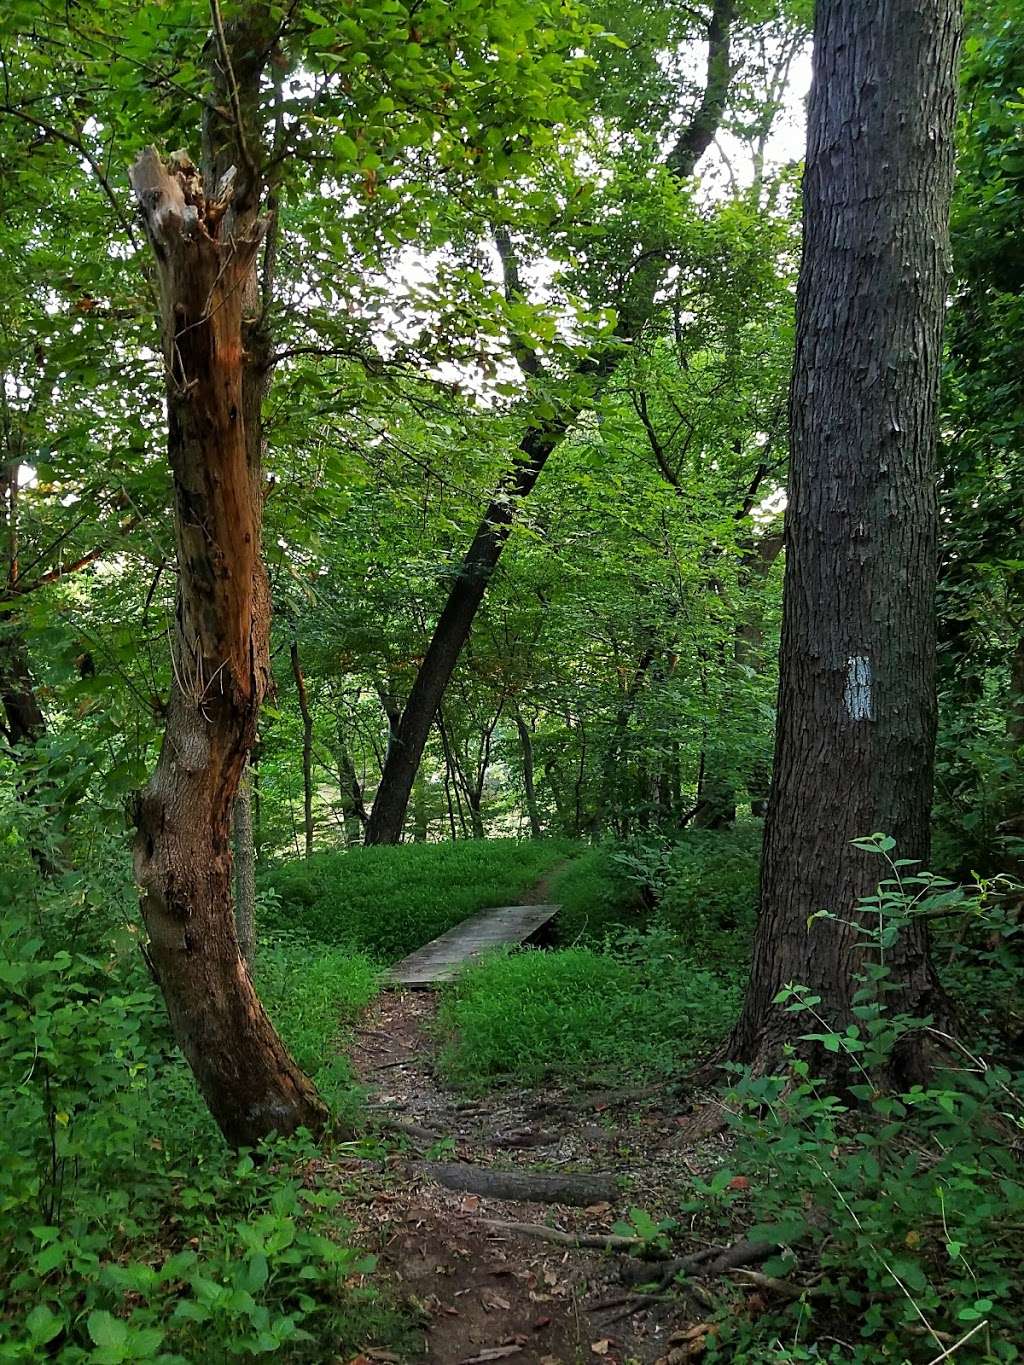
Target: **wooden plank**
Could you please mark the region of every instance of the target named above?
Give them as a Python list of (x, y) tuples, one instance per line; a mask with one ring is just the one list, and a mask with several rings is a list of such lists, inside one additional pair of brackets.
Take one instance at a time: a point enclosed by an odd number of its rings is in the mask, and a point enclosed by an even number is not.
[(555, 915), (560, 908), (559, 904), (541, 904), (498, 907), (482, 911), (468, 918), (393, 966), (384, 979), (391, 984), (426, 987), (452, 979), (463, 965), (491, 948), (525, 942)]

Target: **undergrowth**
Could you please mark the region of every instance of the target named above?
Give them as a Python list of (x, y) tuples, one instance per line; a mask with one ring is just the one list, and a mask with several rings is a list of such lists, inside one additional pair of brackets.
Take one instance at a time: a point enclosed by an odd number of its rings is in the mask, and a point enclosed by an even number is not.
[(549, 1076), (576, 1083), (585, 1074), (589, 1079), (644, 1078), (674, 1073), (727, 1027), (739, 1003), (735, 991), (678, 953), (678, 944), (670, 935), (636, 934), (611, 952), (578, 947), (545, 952), (494, 953), (467, 969), (444, 995), (438, 1021), (446, 1039), (441, 1058), (442, 1069), (457, 1085), (477, 1091), (502, 1080), (533, 1084)]
[(647, 918), (640, 888), (619, 863), (612, 845), (599, 845), (580, 852), (554, 873), (549, 884), (550, 899), (562, 906), (552, 928), (561, 945), (601, 944), (609, 934), (623, 928), (638, 928)]
[[(344, 1215), (344, 1194), (311, 1176), (320, 1149), (302, 1137), (267, 1144), (258, 1153), (230, 1153), (217, 1133), (169, 1036), (162, 1001), (143, 967), (127, 912), (120, 926), (75, 918), (83, 906), (100, 901), (103, 889), (74, 874), (62, 885), (37, 880), (16, 915), (9, 912), (0, 924), (0, 1099), (4, 1115), (0, 1148), (0, 1360), (106, 1364), (152, 1360), (165, 1364), (263, 1357), (299, 1362), (322, 1360), (324, 1339), (343, 1350), (400, 1337), (403, 1325), (372, 1286), (373, 1259), (359, 1251)], [(348, 1064), (336, 1061), (338, 1018), (352, 1015), (375, 990), (370, 962), (304, 942), (262, 942), (257, 970), (261, 992), (285, 1040), (336, 1108), (349, 1102)]]
[(393, 963), (480, 909), (518, 902), (531, 892), (538, 879), (574, 849), (572, 844), (562, 840), (520, 841), (509, 839), (371, 847), (324, 853), (269, 869), (260, 880), (267, 909), (264, 920), (275, 928), (298, 929), (325, 943), (368, 953), (385, 962)]

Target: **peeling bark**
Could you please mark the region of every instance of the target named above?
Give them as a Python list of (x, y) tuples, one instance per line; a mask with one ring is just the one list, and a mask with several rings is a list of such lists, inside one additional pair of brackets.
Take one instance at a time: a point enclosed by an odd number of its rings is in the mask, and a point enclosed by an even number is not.
[(180, 152), (166, 165), (151, 147), (132, 166), (131, 179), (157, 264), (167, 384), (168, 452), (174, 483), (174, 517), (179, 576), (172, 649), (173, 677), (165, 734), (156, 770), (136, 801), (135, 869), (153, 960), (176, 1038), (213, 1116), (230, 1143), (252, 1145), (270, 1133), (322, 1127), (327, 1109), (288, 1054), (256, 994), (239, 949), (232, 904), (231, 813), (269, 679), (269, 595), (262, 563), (259, 406), (263, 377), (249, 373), (253, 360), (245, 345), (245, 304), (256, 292), (256, 257), (266, 226), (256, 215), (251, 184), (244, 202), (232, 202), (229, 174), (204, 187), (196, 170)]

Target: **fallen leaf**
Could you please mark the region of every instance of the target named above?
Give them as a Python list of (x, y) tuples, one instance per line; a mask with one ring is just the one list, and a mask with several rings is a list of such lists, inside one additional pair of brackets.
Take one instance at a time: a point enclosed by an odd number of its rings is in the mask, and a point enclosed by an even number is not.
[(539, 1331), (549, 1326), (552, 1320), (551, 1316), (544, 1316), (535, 1319), (532, 1325), (534, 1331)]
[(583, 1210), (587, 1214), (597, 1216), (605, 1214), (610, 1211), (612, 1206), (609, 1202), (602, 1201), (587, 1207)]
[(467, 1195), (461, 1200), (460, 1208), (466, 1212), (474, 1212), (478, 1210), (480, 1206), (480, 1197), (475, 1195)]
[(492, 1289), (485, 1288), (481, 1294), (481, 1301), (485, 1309), (490, 1310), (496, 1308), (505, 1311), (509, 1311), (511, 1307), (511, 1303)]
[(727, 1188), (731, 1190), (743, 1191), (750, 1188), (750, 1182), (748, 1178), (739, 1175), (732, 1178), (728, 1183)]
[(592, 1343), (590, 1349), (592, 1353), (598, 1356), (606, 1356), (611, 1348), (612, 1343), (611, 1340), (606, 1338)]

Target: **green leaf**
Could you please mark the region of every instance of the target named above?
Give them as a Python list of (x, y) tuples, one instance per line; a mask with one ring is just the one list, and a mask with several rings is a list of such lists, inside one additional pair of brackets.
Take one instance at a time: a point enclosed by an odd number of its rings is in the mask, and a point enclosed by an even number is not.
[(28, 1315), (25, 1321), (26, 1327), (34, 1343), (38, 1345), (46, 1344), (59, 1334), (63, 1330), (64, 1324), (63, 1319), (52, 1312), (47, 1304), (38, 1304)]
[(128, 1325), (105, 1310), (94, 1310), (88, 1317), (88, 1329), (90, 1337), (97, 1347), (112, 1349), (124, 1347), (128, 1339)]

